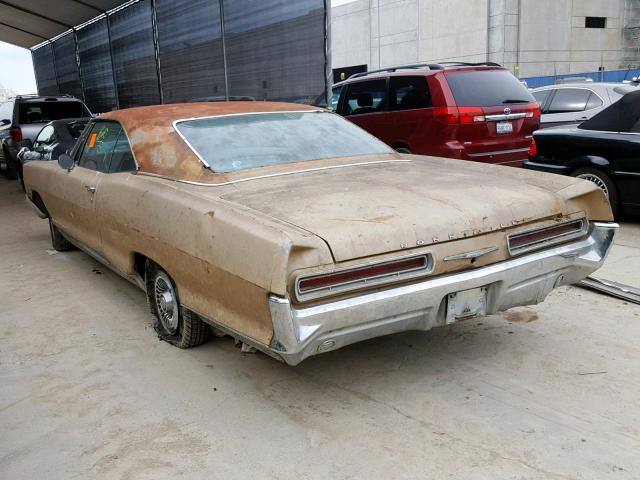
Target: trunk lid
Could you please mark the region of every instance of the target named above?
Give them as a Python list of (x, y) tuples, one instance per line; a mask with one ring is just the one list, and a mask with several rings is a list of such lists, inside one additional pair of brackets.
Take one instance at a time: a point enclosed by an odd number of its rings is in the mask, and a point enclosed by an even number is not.
[(225, 200), (250, 208), (309, 231), (324, 239), (337, 262), (391, 252), (413, 247), (473, 236), (564, 213), (566, 203), (555, 192), (573, 180), (559, 177), (555, 190), (552, 181), (544, 188), (527, 181), (533, 174), (508, 167), (489, 166), (455, 160), (408, 156), (414, 160), (406, 163), (381, 163), (298, 173), (234, 184), (232, 192), (220, 196)]

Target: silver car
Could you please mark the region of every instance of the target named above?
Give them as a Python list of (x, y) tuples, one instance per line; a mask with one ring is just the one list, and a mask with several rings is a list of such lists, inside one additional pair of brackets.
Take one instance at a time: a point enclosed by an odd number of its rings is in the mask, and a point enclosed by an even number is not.
[(585, 82), (583, 83), (571, 83), (541, 87), (533, 90), (532, 94), (540, 104), (542, 109), (541, 128), (571, 124), (578, 124), (589, 119), (619, 99), (624, 95), (638, 88), (636, 85), (617, 83), (595, 83)]

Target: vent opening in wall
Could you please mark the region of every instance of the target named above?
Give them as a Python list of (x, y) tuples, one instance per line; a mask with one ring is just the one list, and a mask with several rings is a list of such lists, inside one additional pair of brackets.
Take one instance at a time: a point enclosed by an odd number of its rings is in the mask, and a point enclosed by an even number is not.
[(606, 28), (606, 17), (585, 17), (585, 28)]

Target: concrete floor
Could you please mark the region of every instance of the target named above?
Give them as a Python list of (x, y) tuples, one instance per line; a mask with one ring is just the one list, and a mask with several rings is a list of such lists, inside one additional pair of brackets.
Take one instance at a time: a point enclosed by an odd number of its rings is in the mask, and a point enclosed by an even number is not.
[[(0, 181), (0, 479), (14, 479), (309, 478), (354, 479), (640, 479), (640, 307), (570, 286), (556, 291), (541, 305), (423, 333), (412, 333), (377, 339), (313, 358), (292, 369), (262, 354), (241, 354), (230, 339), (218, 339), (186, 352), (156, 340), (143, 293), (81, 252), (53, 253), (46, 223), (31, 212), (16, 184)], [(602, 276), (640, 286), (640, 225), (625, 224)]]

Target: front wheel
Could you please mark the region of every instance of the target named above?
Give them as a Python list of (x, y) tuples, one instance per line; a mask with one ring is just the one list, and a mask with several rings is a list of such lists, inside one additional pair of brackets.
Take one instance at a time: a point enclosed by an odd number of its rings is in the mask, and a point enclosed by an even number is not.
[(599, 187), (603, 192), (609, 201), (614, 217), (617, 217), (619, 212), (619, 202), (617, 189), (612, 179), (605, 173), (597, 169), (591, 168), (582, 168), (573, 172), (571, 175), (575, 177), (590, 181)]
[(49, 218), (49, 223), (52, 245), (54, 250), (62, 252), (72, 250), (74, 247), (61, 233), (57, 227), (52, 223), (51, 218)]
[(408, 148), (404, 147), (399, 147), (395, 148), (396, 152), (406, 154), (410, 154), (412, 153)]
[(163, 269), (153, 262), (147, 260), (145, 271), (145, 280), (148, 303), (154, 320), (154, 327), (160, 338), (180, 348), (188, 348), (202, 344), (209, 338), (209, 327), (195, 314), (188, 310), (181, 307), (176, 286), (171, 278)]

